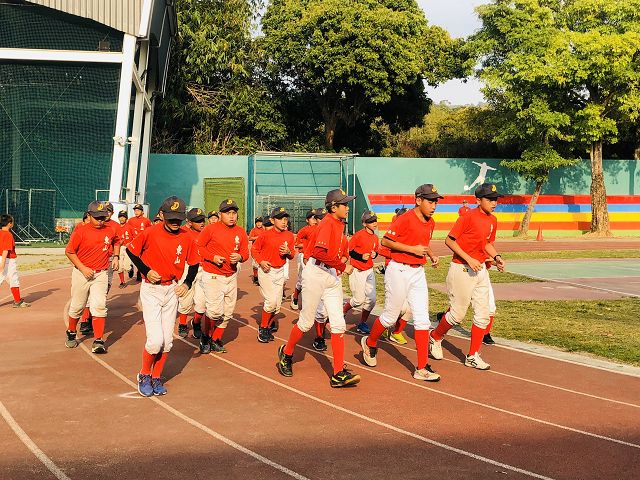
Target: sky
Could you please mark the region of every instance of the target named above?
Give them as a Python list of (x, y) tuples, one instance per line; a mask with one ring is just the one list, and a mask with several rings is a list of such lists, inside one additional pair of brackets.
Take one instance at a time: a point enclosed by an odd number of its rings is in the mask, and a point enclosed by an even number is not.
[[(482, 26), (474, 10), (476, 6), (489, 3), (489, 0), (417, 0), (418, 4), (424, 9), (429, 24), (441, 26), (447, 30), (453, 38), (466, 37)], [(460, 80), (452, 80), (434, 88), (428, 86), (427, 91), (430, 98), (436, 102), (446, 101), (453, 105), (479, 104), (485, 99), (480, 91), (481, 84), (474, 78), (469, 78), (466, 83)]]

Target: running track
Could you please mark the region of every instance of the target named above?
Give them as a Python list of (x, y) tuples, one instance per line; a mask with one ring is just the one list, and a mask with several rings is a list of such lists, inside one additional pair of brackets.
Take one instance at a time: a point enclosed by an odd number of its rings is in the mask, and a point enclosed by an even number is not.
[[(473, 371), (460, 363), (468, 345), (464, 339), (450, 338), (445, 344), (445, 360), (431, 363), (444, 378), (437, 384), (417, 383), (411, 376), (415, 355), (413, 340), (405, 347), (382, 343), (377, 369), (361, 366), (359, 336), (350, 335), (346, 344), (346, 362), (363, 377), (360, 385), (351, 389), (331, 389), (328, 384), (331, 348), (326, 356), (310, 350), (310, 333), (295, 351), (294, 378), (282, 378), (275, 369), (277, 347), (287, 336), (296, 315), (285, 307), (275, 343), (258, 344), (255, 327), (261, 305), (257, 288), (249, 284), (246, 266), (241, 276), (238, 308), (224, 339), (230, 352), (221, 356), (199, 356), (194, 339), (176, 340), (165, 370), (169, 395), (147, 400), (134, 393), (145, 332), (137, 306), (137, 285), (111, 291), (107, 324), (109, 354), (101, 356), (90, 355), (91, 338), (74, 350), (64, 348), (64, 308), (68, 299), (70, 270), (66, 269), (21, 277), (25, 296), (35, 304), (28, 310), (11, 310), (8, 297), (0, 298), (0, 411), (1, 479), (185, 478), (403, 478), (470, 478), (637, 479), (640, 460), (640, 378), (495, 347), (483, 349), (483, 357), (493, 365), (490, 372)], [(351, 329), (356, 318), (346, 317)]]

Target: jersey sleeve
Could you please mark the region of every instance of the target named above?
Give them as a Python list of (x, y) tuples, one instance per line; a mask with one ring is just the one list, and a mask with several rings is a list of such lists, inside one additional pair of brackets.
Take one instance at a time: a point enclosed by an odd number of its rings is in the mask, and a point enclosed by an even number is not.
[(288, 245), (290, 252), (290, 254), (286, 256), (288, 257), (286, 258), (293, 259), (295, 247), (296, 246), (294, 234), (291, 232), (287, 232), (289, 233), (288, 238)]
[(8, 236), (4, 231), (0, 231), (0, 253), (4, 251), (10, 251), (12, 250), (10, 234)]
[(187, 265), (196, 265), (200, 263), (201, 259), (198, 253), (198, 248), (195, 239), (191, 236), (191, 242), (189, 246), (188, 253), (186, 260)]
[(139, 257), (141, 256), (145, 246), (148, 235), (148, 230), (145, 230), (137, 236), (128, 246), (127, 249), (136, 256)]
[[(242, 228), (241, 230), (239, 252), (238, 252), (242, 257), (242, 262), (248, 260), (249, 256), (248, 241), (248, 237), (246, 233)], [(262, 236), (258, 237), (259, 238)]]
[(212, 225), (209, 225), (203, 229), (198, 236), (196, 242), (197, 249), (201, 258), (208, 261), (213, 262), (213, 258), (208, 256), (207, 250), (207, 246), (211, 237), (211, 231)]
[(254, 259), (258, 264), (263, 261), (262, 250), (264, 246), (264, 239), (266, 235), (260, 235), (253, 243), (251, 249), (251, 253)]
[(450, 237), (454, 239), (458, 239), (462, 233), (466, 230), (469, 219), (470, 216), (465, 215), (458, 218), (455, 223), (448, 235)]
[(82, 229), (76, 226), (71, 234), (70, 239), (65, 249), (65, 253), (76, 254), (78, 250), (80, 243), (82, 239)]
[(493, 215), (492, 214), (491, 221), (491, 227), (492, 225), (491, 233), (489, 238), (488, 243), (494, 243), (496, 238), (497, 228), (497, 219), (498, 218)]
[(385, 233), (384, 237), (390, 240), (395, 242), (399, 242), (401, 237), (410, 212), (408, 212), (396, 218), (391, 224), (389, 228)]
[(312, 245), (312, 249), (319, 248), (324, 250), (328, 250), (331, 239), (331, 235), (332, 231), (330, 225), (325, 223), (324, 225), (319, 225), (317, 228), (317, 234), (315, 238), (314, 244)]

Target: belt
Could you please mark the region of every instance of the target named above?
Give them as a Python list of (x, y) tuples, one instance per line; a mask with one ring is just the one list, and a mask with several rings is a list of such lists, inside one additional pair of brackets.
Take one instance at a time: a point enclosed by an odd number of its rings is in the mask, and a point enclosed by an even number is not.
[(333, 268), (323, 262), (320, 261), (313, 257), (310, 258), (313, 260), (314, 265), (315, 265), (322, 268), (329, 269)]
[(165, 286), (174, 284), (175, 281), (174, 280), (162, 281), (155, 283), (150, 282), (150, 281), (145, 278), (142, 280), (146, 283), (148, 283), (154, 285), (158, 285)]

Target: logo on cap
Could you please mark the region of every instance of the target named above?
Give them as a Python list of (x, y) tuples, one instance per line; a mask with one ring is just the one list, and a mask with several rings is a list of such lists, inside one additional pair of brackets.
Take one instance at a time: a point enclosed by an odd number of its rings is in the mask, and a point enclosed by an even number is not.
[(285, 208), (284, 207), (280, 207), (279, 211), (282, 212), (286, 211), (285, 210)]
[(340, 189), (340, 192), (341, 194), (346, 196), (346, 194), (344, 190)]
[(180, 205), (179, 202), (175, 201), (176, 202), (173, 202), (170, 208), (173, 212), (174, 211), (178, 209)]
[(226, 205), (230, 205), (234, 202), (233, 201), (232, 199), (227, 199), (226, 203), (228, 204)]
[(497, 190), (496, 185), (494, 184), (492, 184), (491, 189), (492, 192), (496, 192)]
[(200, 215), (202, 215), (202, 210), (198, 208), (197, 210), (197, 214)]
[(97, 211), (101, 211), (104, 210), (105, 206), (104, 208), (104, 204), (100, 203), (97, 207)]
[(432, 192), (435, 193), (437, 192), (437, 188), (434, 186), (432, 186)]

